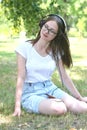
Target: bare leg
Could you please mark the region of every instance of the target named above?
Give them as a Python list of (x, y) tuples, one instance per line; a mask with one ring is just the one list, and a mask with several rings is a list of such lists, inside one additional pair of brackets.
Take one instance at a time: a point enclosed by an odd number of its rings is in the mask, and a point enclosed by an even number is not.
[(55, 99), (46, 99), (42, 101), (41, 102), (39, 106), (39, 112), (43, 114), (52, 115), (61, 115), (66, 113), (67, 111), (67, 109), (65, 105), (61, 100)]
[(80, 101), (73, 97), (67, 94), (67, 96), (62, 99), (68, 110), (73, 112), (76, 113), (83, 113), (87, 112), (87, 103), (86, 103), (82, 101)]

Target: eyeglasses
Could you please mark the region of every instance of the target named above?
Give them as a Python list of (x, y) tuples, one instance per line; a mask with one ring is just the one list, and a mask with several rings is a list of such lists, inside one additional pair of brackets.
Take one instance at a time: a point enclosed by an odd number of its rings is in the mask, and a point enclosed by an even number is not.
[(42, 28), (44, 31), (48, 31), (49, 34), (52, 35), (52, 36), (58, 34), (55, 32), (54, 31), (52, 28), (50, 30), (49, 27), (47, 24), (44, 24)]

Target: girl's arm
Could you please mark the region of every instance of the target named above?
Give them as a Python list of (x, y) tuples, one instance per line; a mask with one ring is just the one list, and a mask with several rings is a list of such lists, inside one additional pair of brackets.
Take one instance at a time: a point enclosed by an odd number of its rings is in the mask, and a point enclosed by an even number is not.
[(82, 100), (83, 97), (82, 97), (74, 85), (72, 81), (66, 72), (66, 71), (63, 64), (61, 59), (60, 58), (58, 65), (58, 67), (61, 79), (63, 83), (72, 94), (73, 96), (79, 100)]
[(21, 114), (21, 101), (22, 89), (24, 82), (26, 71), (25, 70), (25, 66), (26, 62), (25, 58), (24, 58), (19, 54), (17, 52), (17, 64), (18, 70), (17, 79), (16, 90), (15, 103), (15, 109), (13, 115), (14, 116), (20, 116)]

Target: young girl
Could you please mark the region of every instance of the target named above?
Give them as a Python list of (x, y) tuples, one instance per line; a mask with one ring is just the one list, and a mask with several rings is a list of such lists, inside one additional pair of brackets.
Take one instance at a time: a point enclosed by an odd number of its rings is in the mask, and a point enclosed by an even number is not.
[[(40, 30), (36, 38), (36, 39), (28, 41), (24, 43), (19, 45), (16, 49), (17, 56), (17, 60), (18, 72), (16, 90), (16, 96), (15, 105), (14, 116), (20, 116), (21, 114), (21, 105), (28, 112), (38, 113), (50, 115), (60, 115), (64, 114), (68, 111), (71, 111), (75, 113), (82, 113), (87, 112), (87, 106), (86, 101), (87, 103), (87, 97), (82, 97), (74, 85), (72, 81), (65, 71), (65, 67), (69, 68), (72, 64), (72, 60), (69, 47), (69, 42), (66, 31), (66, 24), (64, 20), (61, 16), (54, 14), (50, 14), (42, 19), (39, 24), (40, 28)], [(56, 68), (58, 69), (61, 79), (63, 83), (71, 93), (73, 96), (70, 95), (62, 90), (51, 81), (51, 76), (54, 71)]]

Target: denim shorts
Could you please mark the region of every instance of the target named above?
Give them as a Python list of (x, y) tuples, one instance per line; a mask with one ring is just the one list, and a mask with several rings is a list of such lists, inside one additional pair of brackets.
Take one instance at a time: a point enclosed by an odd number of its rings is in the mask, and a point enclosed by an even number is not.
[(38, 110), (40, 102), (43, 100), (48, 98), (47, 94), (56, 97), (54, 98), (62, 99), (66, 94), (66, 93), (56, 86), (52, 81), (48, 80), (47, 81), (34, 83), (24, 83), (22, 97), (21, 101), (22, 105), (22, 106), (26, 111), (35, 113), (39, 113), (39, 110)]

